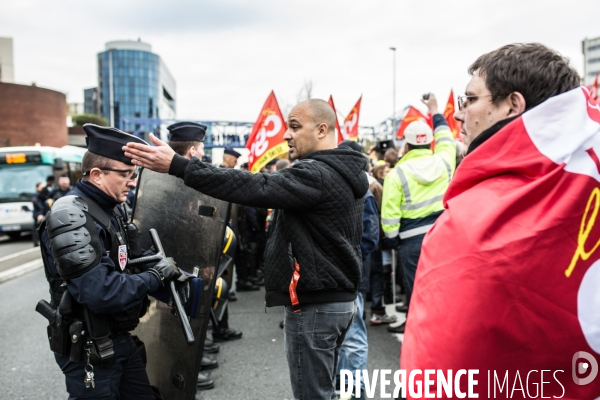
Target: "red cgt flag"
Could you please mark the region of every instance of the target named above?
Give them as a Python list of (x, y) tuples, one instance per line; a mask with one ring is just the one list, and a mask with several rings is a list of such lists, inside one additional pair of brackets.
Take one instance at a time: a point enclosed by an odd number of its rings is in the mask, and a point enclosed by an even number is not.
[(342, 128), (342, 132), (343, 140), (349, 139), (354, 140), (358, 140), (358, 125), (359, 117), (362, 95), (361, 96), (353, 108), (344, 121)]
[(427, 118), (418, 110), (414, 106), (410, 106), (408, 110), (400, 124), (399, 128), (396, 135), (397, 138), (404, 138), (404, 131), (409, 124), (414, 121), (418, 120), (422, 120), (429, 123)]
[(447, 122), (449, 127), (453, 134), (454, 138), (460, 138), (461, 126), (460, 121), (455, 120), (453, 116), (456, 110), (455, 107), (455, 103), (454, 96), (452, 88), (443, 115)]
[[(596, 378), (600, 357), (600, 179), (600, 106), (590, 98), (589, 88), (577, 88), (548, 100), (525, 113), (501, 129), (467, 156), (460, 165), (444, 197), (444, 211), (424, 238), (401, 354), (401, 367), (409, 373), (416, 370), (477, 370), (475, 392), (482, 398), (514, 398), (526, 398), (542, 385), (544, 396), (567, 399), (593, 399), (600, 396), (600, 379)], [(420, 374), (417, 379), (435, 393), (437, 387)], [(467, 380), (457, 377), (461, 392), (467, 392)]]
[(343, 135), (342, 137), (342, 132), (340, 128), (339, 122), (338, 122), (336, 110), (332, 96), (331, 94), (330, 97), (328, 101), (329, 104), (333, 109), (335, 116), (336, 119), (335, 126), (337, 138), (337, 144), (341, 143), (344, 139)]
[(254, 126), (246, 144), (246, 148), (250, 151), (248, 158), (248, 167), (251, 172), (259, 172), (268, 162), (281, 155), (286, 154), (289, 150), (287, 143), (283, 138), (287, 128), (273, 91), (271, 92), (264, 105)]

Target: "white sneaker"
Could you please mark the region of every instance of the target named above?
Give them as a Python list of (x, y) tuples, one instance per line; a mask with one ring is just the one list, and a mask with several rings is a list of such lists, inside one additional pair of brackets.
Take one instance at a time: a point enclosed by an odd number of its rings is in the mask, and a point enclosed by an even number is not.
[(372, 325), (389, 324), (396, 322), (397, 318), (395, 315), (391, 315), (383, 314), (385, 315), (372, 314), (372, 316), (370, 320), (369, 321)]

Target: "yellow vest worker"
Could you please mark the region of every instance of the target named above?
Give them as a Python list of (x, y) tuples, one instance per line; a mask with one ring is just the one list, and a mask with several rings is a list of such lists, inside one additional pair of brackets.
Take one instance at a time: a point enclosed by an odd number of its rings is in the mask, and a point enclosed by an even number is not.
[[(424, 236), (444, 209), (442, 201), (456, 167), (456, 146), (451, 132), (442, 114), (434, 114), (435, 135), (428, 123), (420, 120), (410, 123), (405, 130), (405, 135), (407, 152), (385, 178), (383, 187), (382, 208), (382, 228), (386, 237), (383, 242), (383, 248), (398, 249), (407, 292), (407, 304), (409, 305), (422, 242)], [(431, 143), (435, 140), (435, 150), (431, 151)]]

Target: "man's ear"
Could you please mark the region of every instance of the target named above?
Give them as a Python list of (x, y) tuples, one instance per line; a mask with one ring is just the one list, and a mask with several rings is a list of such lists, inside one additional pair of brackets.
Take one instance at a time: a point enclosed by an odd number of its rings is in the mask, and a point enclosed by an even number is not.
[(192, 145), (188, 150), (188, 153), (187, 154), (189, 157), (190, 158), (194, 156), (195, 156), (196, 152), (196, 148)]
[(318, 137), (320, 139), (324, 138), (327, 136), (328, 132), (328, 127), (326, 123), (322, 123), (317, 126), (318, 133), (317, 131)]
[(90, 171), (90, 175), (89, 180), (94, 183), (96, 184), (100, 184), (101, 176), (103, 173), (101, 170), (97, 169), (93, 169)]
[(526, 102), (522, 94), (518, 92), (513, 92), (507, 97), (506, 101), (509, 108), (509, 113), (507, 117), (517, 116), (525, 112), (526, 108)]

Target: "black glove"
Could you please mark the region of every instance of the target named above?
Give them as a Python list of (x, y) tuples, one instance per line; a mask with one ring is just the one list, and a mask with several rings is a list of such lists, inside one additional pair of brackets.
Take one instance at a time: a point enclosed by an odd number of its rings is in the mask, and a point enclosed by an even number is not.
[(384, 250), (393, 250), (397, 249), (400, 245), (400, 238), (401, 237), (397, 236), (394, 238), (386, 238), (381, 241), (381, 249)]
[(175, 284), (178, 294), (181, 300), (182, 304), (185, 304), (189, 300), (190, 296), (190, 291), (189, 280), (193, 278), (193, 275), (188, 275), (184, 273), (180, 273), (182, 274), (176, 279)]
[(175, 261), (170, 257), (160, 260), (154, 267), (148, 269), (147, 271), (155, 275), (163, 287), (166, 281), (167, 282), (174, 280), (180, 277), (182, 273), (176, 265)]

